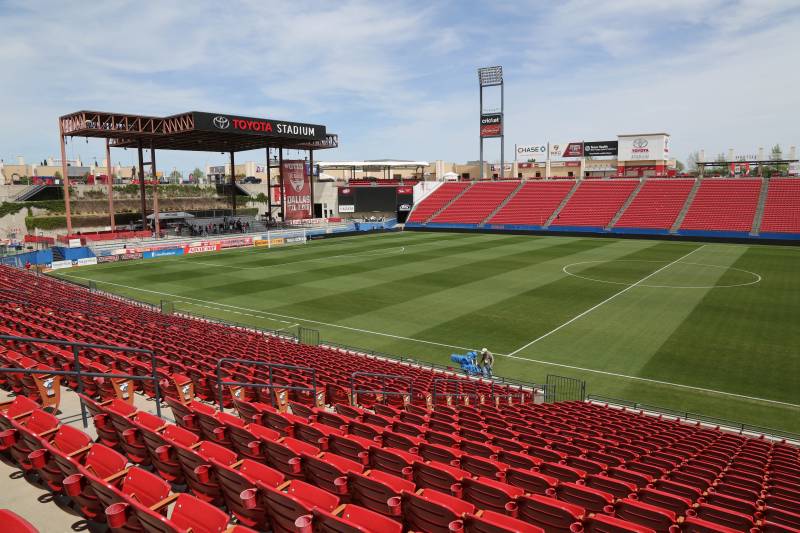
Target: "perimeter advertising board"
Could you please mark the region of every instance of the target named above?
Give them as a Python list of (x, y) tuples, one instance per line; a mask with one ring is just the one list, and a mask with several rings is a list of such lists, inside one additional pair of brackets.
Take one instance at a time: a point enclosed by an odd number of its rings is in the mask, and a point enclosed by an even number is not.
[(491, 114), (482, 114), (480, 121), (480, 137), (499, 137), (503, 134), (502, 114), (496, 113)]
[(668, 160), (670, 153), (670, 137), (666, 134), (649, 134), (647, 135), (641, 135), (619, 136), (619, 161), (663, 160)]
[(281, 169), (281, 175), (283, 182), (284, 191), (286, 196), (285, 201), (286, 211), (283, 216), (287, 220), (298, 220), (312, 218), (312, 203), (310, 181), (305, 161), (301, 160), (284, 160)]

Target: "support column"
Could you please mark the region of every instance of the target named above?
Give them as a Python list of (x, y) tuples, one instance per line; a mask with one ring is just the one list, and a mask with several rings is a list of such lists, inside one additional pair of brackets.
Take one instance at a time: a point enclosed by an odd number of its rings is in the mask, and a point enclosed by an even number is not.
[(138, 157), (138, 168), (140, 189), (141, 211), (143, 229), (147, 229), (147, 222), (146, 195), (144, 173), (144, 166), (142, 142), (139, 140), (137, 145)]
[(153, 190), (153, 203), (154, 225), (156, 237), (160, 236), (160, 226), (158, 202), (158, 194), (159, 180), (157, 176), (157, 171), (154, 147), (151, 140), (150, 155), (151, 159), (150, 163), (151, 167), (151, 171), (155, 182)]
[(232, 215), (236, 216), (236, 208), (237, 210), (236, 201), (235, 161), (234, 153), (233, 150), (230, 154), (231, 178), (230, 184), (231, 190), (231, 197)]
[(268, 203), (268, 222), (272, 215), (272, 194), (271, 173), (271, 169), (270, 148), (266, 148), (267, 174), (267, 183), (268, 187), (267, 191)]
[(501, 81), (500, 87), (501, 95), (501, 133), (500, 137), (501, 147), (501, 155), (500, 178), (501, 180), (505, 178), (504, 163), (504, 130), (505, 126), (504, 121), (504, 85)]
[(106, 167), (107, 173), (107, 190), (109, 205), (109, 213), (111, 232), (115, 231), (115, 219), (113, 195), (113, 184), (112, 167), (110, 153), (110, 140), (106, 138), (106, 159), (107, 163)]
[(311, 219), (315, 218), (315, 199), (314, 192), (315, 194), (314, 179), (314, 162), (313, 151), (311, 148), (309, 151), (309, 173), (311, 201)]
[(282, 175), (283, 169), (283, 150), (282, 146), (279, 150), (279, 183), (281, 194), (281, 217), (283, 223), (286, 219), (286, 200), (285, 193), (284, 180)]
[(63, 134), (63, 130), (60, 120), (59, 123), (62, 170), (63, 192), (65, 207), (65, 214), (68, 236), (72, 234), (71, 207), (70, 203), (69, 180), (66, 156), (65, 138)]

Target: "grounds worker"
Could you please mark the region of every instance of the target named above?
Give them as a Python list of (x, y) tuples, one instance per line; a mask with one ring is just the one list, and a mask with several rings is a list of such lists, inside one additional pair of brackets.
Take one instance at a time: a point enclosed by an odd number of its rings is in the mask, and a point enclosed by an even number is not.
[(492, 377), (492, 372), (494, 361), (494, 356), (488, 349), (484, 347), (481, 351), (481, 356), (480, 360), (479, 365), (482, 369), (484, 377)]

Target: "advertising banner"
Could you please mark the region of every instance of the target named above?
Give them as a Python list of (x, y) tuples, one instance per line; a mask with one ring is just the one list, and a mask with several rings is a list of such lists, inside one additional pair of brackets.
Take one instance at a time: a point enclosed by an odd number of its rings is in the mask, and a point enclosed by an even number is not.
[(118, 256), (120, 261), (135, 260), (139, 260), (143, 258), (143, 253), (141, 252), (130, 252), (132, 253), (128, 253), (121, 255)]
[(655, 160), (665, 160), (669, 158), (669, 135), (665, 134), (653, 134), (649, 135), (642, 135), (620, 136), (618, 148), (619, 153), (618, 157), (619, 161)]
[(51, 269), (54, 270), (69, 268), (71, 268), (73, 265), (71, 260), (62, 260), (60, 261), (53, 261), (50, 266)]
[(75, 239), (71, 238), (68, 243), (68, 247), (71, 248), (80, 247), (82, 246), (81, 239), (79, 238)]
[(101, 256), (97, 257), (98, 264), (99, 263), (106, 263), (115, 262), (119, 260), (119, 256), (117, 255), (109, 255), (105, 256)]
[(355, 211), (355, 206), (351, 204), (352, 205), (339, 205), (337, 210), (341, 213), (354, 213)]
[(227, 239), (220, 241), (221, 249), (230, 248), (252, 246), (253, 242), (253, 237), (242, 237), (240, 238)]
[(286, 243), (284, 238), (277, 237), (279, 238), (273, 238), (268, 241), (269, 246), (280, 246)]
[(159, 250), (147, 251), (143, 252), (143, 258), (146, 259), (161, 257), (174, 256), (184, 255), (184, 248), (171, 248), (169, 249), (163, 249)]
[(269, 241), (265, 239), (255, 239), (254, 242), (254, 246), (259, 247), (263, 246), (267, 246), (269, 245)]
[(397, 190), (397, 194), (400, 195), (413, 195), (413, 187), (398, 187)]
[(95, 265), (99, 262), (98, 261), (97, 257), (89, 257), (85, 258), (82, 258), (78, 259), (73, 262), (73, 266), (82, 266)]
[(549, 158), (552, 162), (569, 158), (583, 157), (583, 142), (570, 142), (568, 143), (550, 143), (549, 148)]
[(480, 137), (496, 137), (501, 136), (503, 131), (502, 118), (502, 114), (496, 113), (494, 114), (482, 114), (480, 121)]
[(515, 156), (517, 161), (541, 160), (545, 160), (547, 157), (547, 143), (538, 143), (540, 144), (518, 145), (516, 147)]
[(789, 163), (788, 172), (789, 175), (795, 176), (800, 175), (800, 163), (796, 162), (791, 162), (793, 163)]
[(220, 251), (221, 247), (220, 243), (210, 243), (208, 244), (202, 244), (194, 246), (188, 246), (184, 247), (184, 254), (205, 253), (205, 252)]
[(295, 220), (312, 218), (312, 204), (310, 180), (307, 172), (307, 168), (303, 160), (285, 160), (282, 165), (281, 172), (286, 199), (285, 198), (286, 210), (283, 217), (288, 220)]
[(287, 244), (303, 242), (306, 240), (304, 236), (300, 236), (296, 237), (289, 237), (284, 239), (285, 243)]
[(615, 141), (600, 141), (584, 142), (583, 145), (584, 157), (618, 156), (618, 141), (614, 140)]

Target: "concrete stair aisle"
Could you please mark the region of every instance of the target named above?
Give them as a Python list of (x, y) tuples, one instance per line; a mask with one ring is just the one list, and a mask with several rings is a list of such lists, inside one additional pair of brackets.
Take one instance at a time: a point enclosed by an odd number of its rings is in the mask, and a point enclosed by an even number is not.
[(525, 185), (526, 181), (520, 180), (520, 182), (514, 190), (487, 216), (483, 220), (479, 225), (479, 227), (483, 227), (493, 217), (514, 197), (521, 188)]
[(425, 220), (423, 224), (427, 224), (428, 223), (451, 205), (459, 199), (477, 183), (473, 181), (459, 193), (455, 196), (449, 201), (436, 211), (429, 217)]
[(581, 180), (576, 180), (576, 181), (572, 188), (559, 205), (550, 216), (542, 227), (544, 229), (548, 228), (571, 199), (573, 195), (577, 190), (581, 183)]
[(767, 200), (770, 181), (767, 177), (762, 179), (763, 181), (756, 211), (750, 235), (755, 236), (759, 235), (765, 207), (766, 200)]
[(623, 204), (605, 229), (607, 230), (611, 230), (634, 200), (645, 184), (646, 178), (642, 178), (636, 188), (632, 192), (628, 198)]
[(670, 234), (676, 234), (678, 231), (692, 203), (693, 202), (700, 187), (701, 182), (701, 178), (696, 178), (695, 184), (693, 185), (692, 189), (689, 194), (682, 209), (670, 230)]

